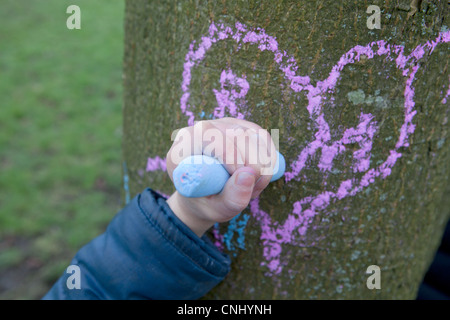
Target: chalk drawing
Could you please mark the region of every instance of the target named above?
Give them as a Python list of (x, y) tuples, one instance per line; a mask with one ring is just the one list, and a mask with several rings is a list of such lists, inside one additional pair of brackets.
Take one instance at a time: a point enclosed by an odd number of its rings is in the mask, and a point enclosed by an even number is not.
[[(250, 28), (238, 22), (233, 26), (212, 22), (209, 27), (208, 34), (202, 36), (199, 42), (192, 41), (185, 57), (184, 69), (182, 73), (180, 107), (187, 120), (189, 127), (195, 123), (195, 106), (189, 103), (192, 69), (201, 64), (210, 48), (220, 41), (235, 41), (238, 45), (236, 50), (240, 50), (243, 44), (255, 45), (259, 50), (273, 52), (273, 60), (277, 65), (293, 93), (303, 93), (308, 99), (307, 110), (315, 129), (314, 139), (303, 148), (294, 159), (286, 159), (288, 165), (284, 177), (286, 182), (300, 181), (300, 174), (310, 158), (320, 151), (319, 169), (325, 172), (332, 170), (335, 157), (344, 152), (348, 144), (357, 144), (360, 148), (352, 153), (354, 161), (351, 169), (355, 173), (364, 173), (360, 179), (353, 178), (343, 181), (332, 189), (294, 201), (291, 212), (286, 213), (286, 219), (282, 222), (273, 221), (269, 215), (259, 207), (259, 199), (255, 199), (250, 202), (250, 212), (260, 227), (264, 259), (260, 265), (268, 267), (268, 274), (274, 275), (282, 271), (284, 263), (282, 253), (284, 244), (301, 246), (314, 217), (328, 207), (330, 203), (355, 195), (374, 182), (378, 178), (385, 179), (390, 175), (395, 164), (402, 155), (402, 149), (409, 146), (408, 139), (416, 128), (412, 121), (416, 113), (414, 100), (415, 90), (413, 83), (423, 57), (432, 53), (438, 44), (450, 42), (450, 31), (442, 32), (435, 39), (419, 45), (408, 55), (404, 55), (404, 46), (390, 44), (383, 40), (372, 42), (366, 45), (358, 45), (345, 52), (331, 69), (327, 78), (313, 84), (308, 76), (297, 75), (298, 67), (294, 58), (285, 51), (280, 49), (276, 38), (267, 34), (263, 28)], [(385, 61), (393, 63), (405, 78), (404, 101), (404, 116), (399, 135), (394, 148), (389, 151), (384, 161), (377, 166), (370, 167), (372, 143), (375, 134), (379, 128), (374, 115), (361, 112), (358, 126), (345, 129), (340, 139), (332, 142), (329, 123), (325, 120), (323, 107), (327, 94), (333, 94), (344, 67), (364, 59), (368, 60), (377, 57), (384, 57)], [(238, 76), (230, 68), (222, 71), (220, 78), (221, 88), (214, 91), (217, 103), (214, 113), (215, 118), (230, 116), (241, 118), (247, 117), (245, 97), (250, 88), (245, 74)], [(240, 229), (231, 222), (225, 235), (221, 235), (216, 227), (213, 231), (219, 247), (223, 243), (232, 239), (235, 232), (243, 246), (245, 224), (239, 225)], [(157, 156), (148, 159), (147, 171), (166, 170), (165, 160)], [(239, 87), (240, 90), (227, 89), (227, 84), (232, 84), (232, 88)], [(235, 250), (230, 241), (226, 246)], [(448, 91), (443, 100), (445, 104), (448, 95)], [(285, 137), (290, 141), (291, 137)]]
[(123, 179), (125, 195), (125, 203), (128, 204), (130, 200), (130, 196), (129, 185), (128, 186), (129, 179), (127, 167), (125, 160), (123, 163), (123, 173), (124, 171)]

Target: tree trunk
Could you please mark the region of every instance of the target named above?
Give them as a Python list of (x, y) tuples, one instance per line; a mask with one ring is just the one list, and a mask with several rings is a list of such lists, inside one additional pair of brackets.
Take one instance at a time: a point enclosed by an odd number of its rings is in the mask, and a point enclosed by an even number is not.
[[(334, 1), (330, 0), (292, 1), (169, 1), (133, 0), (126, 3), (124, 75), (124, 133), (123, 144), (124, 166), (128, 180), (125, 191), (133, 196), (148, 186), (168, 196), (175, 190), (165, 170), (165, 156), (171, 145), (171, 131), (199, 121), (227, 116), (244, 118), (268, 129), (279, 129), (279, 149), (286, 159), (287, 167), (284, 179), (274, 182), (235, 219), (210, 231), (217, 245), (232, 256), (232, 272), (206, 298), (293, 299), (415, 299), (418, 287), (433, 257), (449, 215), (450, 140), (448, 136), (450, 92), (448, 6), (447, 1)], [(381, 289), (369, 289), (378, 273), (366, 272), (370, 265), (380, 266)], [(377, 10), (366, 12), (371, 4), (379, 6), (380, 29), (376, 29)]]

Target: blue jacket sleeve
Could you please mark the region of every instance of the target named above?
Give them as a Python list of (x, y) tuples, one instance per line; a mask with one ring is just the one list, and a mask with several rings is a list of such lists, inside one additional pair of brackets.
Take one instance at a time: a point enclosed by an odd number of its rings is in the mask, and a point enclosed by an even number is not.
[(162, 196), (150, 189), (146, 189), (122, 209), (111, 222), (104, 233), (83, 247), (75, 256), (71, 264), (79, 267), (80, 290), (67, 285), (71, 273), (64, 273), (43, 299), (196, 299), (201, 297), (223, 280), (229, 271), (230, 263), (228, 256), (222, 253), (204, 236), (200, 238), (179, 220), (172, 211)]

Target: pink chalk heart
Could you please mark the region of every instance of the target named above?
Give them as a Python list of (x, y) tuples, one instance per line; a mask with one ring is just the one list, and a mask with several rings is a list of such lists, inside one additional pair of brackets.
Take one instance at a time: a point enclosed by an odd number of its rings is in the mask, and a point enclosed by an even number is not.
[[(308, 160), (321, 150), (318, 168), (323, 171), (331, 171), (336, 156), (345, 152), (348, 145), (358, 145), (359, 149), (353, 151), (353, 160), (352, 169), (354, 173), (360, 173), (360, 178), (353, 178), (342, 181), (333, 189), (299, 199), (293, 203), (292, 210), (283, 222), (272, 221), (270, 215), (259, 208), (259, 198), (250, 202), (250, 210), (261, 228), (261, 238), (264, 248), (263, 254), (266, 260), (261, 263), (273, 274), (278, 274), (283, 269), (282, 252), (282, 244), (300, 245), (314, 217), (331, 203), (356, 194), (371, 184), (378, 178), (384, 179), (389, 176), (398, 158), (402, 156), (401, 149), (408, 146), (408, 137), (416, 130), (412, 121), (415, 114), (414, 89), (412, 85), (419, 67), (418, 61), (425, 55), (426, 49), (431, 54), (439, 43), (446, 43), (450, 41), (450, 31), (442, 33), (434, 40), (418, 46), (408, 55), (404, 55), (404, 46), (387, 44), (383, 39), (363, 46), (357, 45), (342, 55), (338, 62), (333, 66), (327, 78), (313, 85), (309, 77), (296, 74), (298, 68), (295, 59), (279, 48), (276, 38), (265, 33), (263, 28), (250, 28), (238, 22), (233, 26), (212, 22), (207, 33), (200, 41), (191, 43), (189, 50), (185, 57), (180, 104), (181, 110), (188, 118), (187, 125), (193, 125), (195, 118), (194, 112), (195, 106), (189, 103), (191, 78), (193, 69), (201, 64), (209, 50), (219, 41), (235, 41), (238, 51), (243, 44), (255, 45), (261, 51), (271, 52), (275, 62), (293, 93), (305, 95), (308, 101), (306, 108), (315, 131), (314, 138), (299, 152), (295, 159), (287, 159), (285, 181), (300, 180), (300, 174), (305, 167)], [(327, 95), (334, 93), (343, 68), (361, 60), (360, 58), (371, 59), (380, 55), (387, 61), (392, 61), (406, 79), (404, 94), (404, 119), (394, 148), (390, 150), (383, 162), (377, 166), (370, 167), (373, 139), (379, 127), (373, 114), (361, 112), (358, 123), (355, 127), (344, 129), (340, 139), (332, 141), (329, 125), (325, 118), (325, 112), (323, 108)], [(219, 118), (228, 115), (239, 118), (244, 118), (249, 115), (246, 104), (245, 97), (250, 87), (245, 75), (237, 75), (230, 68), (222, 71), (220, 78), (221, 88), (213, 90), (218, 104), (214, 111), (214, 117)], [(157, 166), (164, 159), (158, 158), (148, 160), (147, 171), (163, 169), (163, 165)]]

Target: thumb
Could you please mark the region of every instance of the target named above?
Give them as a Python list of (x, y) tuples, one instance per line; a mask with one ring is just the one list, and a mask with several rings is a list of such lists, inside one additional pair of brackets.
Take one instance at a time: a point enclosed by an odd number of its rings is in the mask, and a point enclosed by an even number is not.
[(241, 167), (235, 171), (231, 177), (230, 177), (219, 195), (225, 213), (228, 220), (244, 210), (249, 204), (252, 194), (257, 176), (256, 171), (250, 167)]

